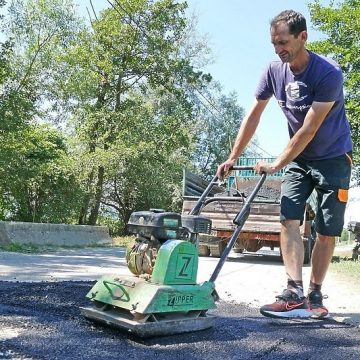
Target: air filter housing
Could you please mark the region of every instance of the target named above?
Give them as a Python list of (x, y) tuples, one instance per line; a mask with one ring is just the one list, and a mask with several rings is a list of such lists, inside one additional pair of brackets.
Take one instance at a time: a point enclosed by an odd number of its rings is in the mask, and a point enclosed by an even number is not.
[(127, 225), (128, 229), (132, 234), (139, 235), (146, 238), (150, 239), (152, 236), (161, 241), (164, 241), (170, 239), (180, 239), (184, 236), (182, 227), (181, 216), (180, 214), (169, 212), (161, 212), (154, 210), (146, 211), (133, 212), (130, 217), (129, 221)]

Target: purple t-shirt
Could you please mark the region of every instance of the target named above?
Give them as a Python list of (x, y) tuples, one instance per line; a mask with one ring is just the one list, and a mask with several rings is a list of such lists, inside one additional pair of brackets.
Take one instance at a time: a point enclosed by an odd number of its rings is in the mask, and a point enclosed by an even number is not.
[(271, 62), (261, 78), (255, 94), (256, 98), (264, 101), (274, 95), (285, 115), (288, 121), (288, 131), (291, 138), (300, 128), (303, 124), (304, 119), (313, 102), (335, 102), (329, 113), (313, 138), (300, 155), (303, 158), (307, 160), (318, 160), (336, 157), (352, 150), (352, 144), (349, 124), (345, 114), (343, 88), (343, 77), (342, 72), (338, 65), (332, 60), (322, 57), (309, 51), (310, 57), (309, 62), (305, 70), (300, 74), (294, 75), (290, 68), (288, 63), (284, 63), (277, 61)]

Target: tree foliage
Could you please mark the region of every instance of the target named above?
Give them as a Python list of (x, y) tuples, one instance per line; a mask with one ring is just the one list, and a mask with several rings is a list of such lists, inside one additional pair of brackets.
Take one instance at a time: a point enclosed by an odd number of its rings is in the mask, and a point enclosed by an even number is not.
[(9, 135), (7, 141), (2, 147), (2, 155), (0, 159), (0, 184), (3, 208), (7, 210), (3, 214), (3, 219), (34, 222), (71, 222), (75, 217), (80, 194), (73, 190), (79, 188), (73, 167), (68, 158), (63, 136), (57, 131), (44, 126), (36, 126), (31, 125), (21, 132), (22, 142), (18, 139), (19, 133)]
[(324, 39), (310, 43), (310, 49), (331, 57), (338, 62), (344, 72), (346, 108), (351, 127), (354, 150), (353, 154), (357, 164), (360, 160), (360, 58), (360, 0), (345, 0), (336, 4), (332, 1), (328, 6), (322, 6), (319, 0), (309, 5), (311, 17), (314, 27), (326, 35)]
[(208, 179), (212, 178), (216, 172), (218, 165), (226, 159), (232, 148), (232, 142), (235, 138), (244, 115), (244, 109), (238, 105), (236, 92), (228, 95), (222, 94), (220, 84), (213, 82), (200, 91), (196, 91), (194, 95), (196, 100), (195, 115), (197, 119), (195, 136), (194, 149), (191, 154), (193, 170), (197, 173)]
[[(156, 154), (160, 159), (171, 158), (173, 153), (180, 153), (180, 157), (172, 158), (172, 162), (177, 164), (177, 169), (181, 168), (181, 163), (176, 161), (185, 153), (190, 140), (190, 133), (186, 128), (191, 127), (193, 120), (191, 116), (192, 104), (188, 97), (192, 86), (208, 81), (209, 77), (194, 68), (191, 63), (191, 58), (183, 56), (187, 51), (181, 51), (186, 36), (187, 27), (184, 11), (187, 5), (169, 0), (153, 1), (133, 1), (115, 2), (113, 6), (105, 10), (93, 19), (91, 29), (84, 30), (80, 35), (76, 44), (68, 49), (61, 61), (69, 74), (58, 82), (59, 95), (74, 113), (73, 122), (77, 137), (82, 146), (83, 153), (80, 158), (93, 160), (87, 162), (85, 189), (86, 195), (84, 199), (79, 218), (80, 223), (95, 224), (99, 212), (104, 190), (116, 182), (119, 191), (118, 175), (121, 174), (124, 181), (124, 169), (119, 167), (126, 163), (126, 174), (135, 173), (141, 174), (145, 163), (151, 163)], [(125, 197), (135, 191), (128, 182), (128, 188), (121, 191), (121, 196)], [(153, 183), (154, 193), (161, 194), (166, 186)], [(173, 171), (174, 165), (161, 169), (168, 173)], [(138, 191), (137, 199), (146, 195)], [(130, 161), (128, 157), (129, 152), (133, 154)], [(170, 163), (164, 160), (162, 165)], [(137, 159), (142, 159), (143, 166)], [(158, 201), (155, 195), (153, 202)], [(139, 205), (139, 199), (134, 203)]]
[[(98, 13), (90, 12), (88, 25), (80, 19), (71, 0), (11, 0), (9, 15), (3, 23), (8, 39), (0, 48), (0, 79), (1, 93), (0, 116), (5, 119), (0, 126), (0, 188), (2, 192), (0, 207), (0, 218), (27, 221), (97, 223), (101, 213), (117, 217), (124, 225), (132, 211), (157, 207), (179, 210), (180, 186), (183, 166), (196, 167), (201, 175), (210, 175), (229, 152), (229, 138), (234, 138), (244, 111), (237, 105), (235, 94), (225, 96), (218, 85), (212, 85), (211, 75), (204, 73), (203, 68), (210, 59), (210, 52), (205, 40), (196, 34), (196, 19), (185, 16), (186, 3), (169, 0), (112, 0), (109, 7)], [(215, 116), (204, 96), (213, 102), (222, 116)]]
[(67, 36), (73, 33), (68, 28), (74, 29), (70, 9), (61, 1), (11, 1), (9, 15), (3, 23), (4, 32), (8, 37), (1, 50), (0, 105), (0, 167), (1, 219), (46, 222), (71, 222), (74, 218), (74, 207), (76, 203), (76, 190), (72, 192), (76, 183), (62, 135), (52, 127), (40, 125), (47, 121), (47, 112), (43, 102), (49, 99), (46, 95), (50, 86), (53, 71), (56, 67), (51, 56), (67, 44)]

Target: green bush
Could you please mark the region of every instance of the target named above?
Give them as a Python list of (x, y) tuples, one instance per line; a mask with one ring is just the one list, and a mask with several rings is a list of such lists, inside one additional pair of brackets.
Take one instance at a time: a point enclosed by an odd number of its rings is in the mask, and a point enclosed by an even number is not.
[(341, 236), (338, 239), (339, 242), (344, 243), (352, 242), (355, 239), (355, 235), (351, 232), (346, 229), (343, 229)]
[(102, 215), (103, 216), (99, 216), (98, 221), (99, 225), (100, 225), (108, 227), (110, 236), (112, 237), (123, 236), (124, 234), (124, 225), (122, 220)]

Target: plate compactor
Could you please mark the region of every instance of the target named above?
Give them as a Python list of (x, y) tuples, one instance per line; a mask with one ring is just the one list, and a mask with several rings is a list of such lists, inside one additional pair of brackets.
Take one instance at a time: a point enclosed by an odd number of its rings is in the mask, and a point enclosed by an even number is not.
[[(91, 300), (91, 306), (81, 308), (82, 314), (90, 320), (103, 323), (129, 332), (141, 338), (204, 330), (213, 326), (216, 317), (206, 312), (217, 307), (215, 302), (219, 299), (215, 289), (215, 281), (250, 212), (250, 205), (265, 180), (266, 174), (262, 174), (258, 183), (251, 194), (242, 202), (240, 210), (233, 221), (236, 226), (230, 239), (209, 280), (199, 284), (197, 282), (198, 258), (197, 240), (199, 233), (211, 234), (211, 220), (203, 216), (199, 215), (206, 202), (206, 198), (218, 180), (217, 175), (213, 178), (190, 213), (185, 215), (157, 210), (134, 212), (130, 217), (128, 224), (129, 231), (136, 235), (135, 244), (127, 250), (126, 259), (129, 270), (135, 275), (106, 275), (99, 279), (86, 296)], [(236, 166), (232, 170), (252, 170), (252, 167)]]

